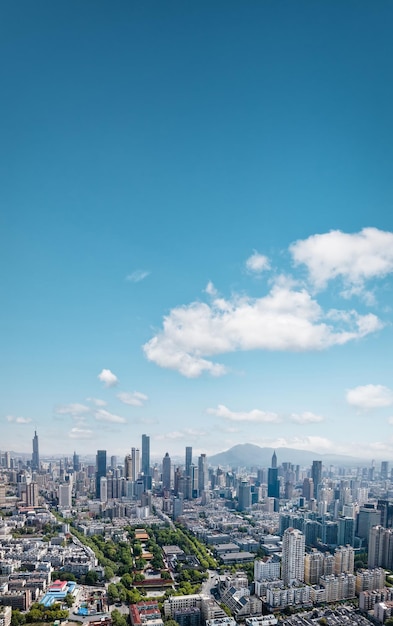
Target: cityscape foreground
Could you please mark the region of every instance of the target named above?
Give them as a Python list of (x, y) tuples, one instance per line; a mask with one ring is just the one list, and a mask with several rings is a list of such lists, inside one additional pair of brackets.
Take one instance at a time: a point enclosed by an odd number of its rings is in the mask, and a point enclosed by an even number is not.
[(141, 447), (133, 447), (123, 460), (107, 454), (107, 450), (97, 450), (95, 465), (74, 452), (72, 457), (48, 460), (40, 457), (38, 432), (33, 434), (31, 459), (13, 458), (9, 451), (1, 452), (0, 513), (0, 626), (52, 621), (56, 624), (77, 623), (126, 626), (128, 619), (132, 626), (216, 626), (292, 624), (391, 623), (393, 615), (393, 499), (392, 472), (387, 461), (354, 468), (326, 466), (317, 459), (308, 467), (281, 461), (273, 450), (269, 468), (212, 467), (205, 453), (195, 458), (191, 446), (185, 447), (184, 462), (175, 466), (168, 451), (160, 463), (151, 464), (150, 437), (142, 434)]

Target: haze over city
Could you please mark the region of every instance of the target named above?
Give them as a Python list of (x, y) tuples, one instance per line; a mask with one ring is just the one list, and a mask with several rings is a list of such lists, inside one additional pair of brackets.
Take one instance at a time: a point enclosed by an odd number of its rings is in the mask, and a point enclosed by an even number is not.
[(392, 207), (392, 4), (385, 2), (226, 2), (76, 3), (7, 3), (2, 10), (0, 47), (7, 64), (2, 67), (1, 238), (2, 303), (0, 449), (31, 454), (34, 430), (39, 433), (41, 457), (63, 454), (95, 455), (98, 449), (123, 458), (148, 432), (152, 457), (184, 455), (185, 445), (208, 457), (240, 443), (388, 461), (393, 457), (392, 306), (393, 240)]

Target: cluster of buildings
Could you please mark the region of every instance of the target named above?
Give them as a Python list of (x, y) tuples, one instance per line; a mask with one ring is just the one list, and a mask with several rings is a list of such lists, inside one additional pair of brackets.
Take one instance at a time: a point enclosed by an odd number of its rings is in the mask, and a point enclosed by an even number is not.
[[(378, 471), (375, 466), (359, 468), (324, 468), (318, 459), (308, 467), (279, 462), (274, 451), (269, 468), (210, 468), (206, 454), (201, 454), (194, 460), (191, 446), (186, 446), (184, 460), (175, 464), (167, 451), (161, 462), (151, 463), (149, 435), (142, 435), (141, 447), (132, 447), (120, 464), (116, 456), (109, 457), (106, 450), (98, 450), (95, 461), (83, 460), (75, 453), (67, 459), (41, 461), (38, 438), (35, 432), (31, 459), (13, 459), (8, 452), (0, 454), (0, 507), (9, 514), (0, 527), (0, 605), (20, 601), (6, 599), (25, 594), (22, 606), (27, 606), (37, 597), (34, 585), (48, 577), (46, 568), (63, 569), (81, 575), (92, 569), (100, 570), (93, 553), (75, 538), (72, 543), (64, 542), (65, 533), (47, 542), (29, 538), (13, 539), (11, 533), (17, 529), (43, 525), (49, 514), (47, 506), (56, 506), (65, 518), (72, 516), (79, 530), (86, 535), (98, 534), (120, 540), (125, 538), (124, 526), (144, 524), (168, 524), (177, 519), (207, 545), (223, 567), (235, 564), (254, 563), (254, 580), (251, 589), (246, 577), (240, 575), (218, 582), (220, 599), (237, 619), (260, 619), (263, 603), (273, 611), (291, 606), (309, 606), (357, 597), (364, 610), (373, 611), (376, 619), (389, 614), (392, 599), (385, 585), (385, 568), (393, 570), (393, 493), (392, 474), (386, 461)], [(202, 595), (169, 598), (164, 605), (165, 616), (171, 616), (182, 626), (198, 626), (203, 622), (228, 619), (212, 598)], [(152, 602), (135, 610), (131, 621), (135, 626), (160, 619)], [(26, 563), (30, 565), (23, 584), (15, 578)], [(363, 567), (355, 567), (357, 557), (361, 560)]]

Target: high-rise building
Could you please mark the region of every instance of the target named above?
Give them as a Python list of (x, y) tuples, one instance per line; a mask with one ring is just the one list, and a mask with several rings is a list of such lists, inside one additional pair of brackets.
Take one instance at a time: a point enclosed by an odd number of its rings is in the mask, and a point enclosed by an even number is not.
[[(101, 476), (100, 481), (100, 499), (103, 503), (107, 502), (108, 498), (108, 481), (106, 476)], [(112, 480), (112, 497), (117, 497), (117, 493), (113, 494), (113, 478)]]
[(251, 507), (251, 487), (246, 480), (241, 482), (240, 483), (238, 489), (238, 511), (244, 511), (250, 507)]
[(185, 475), (189, 477), (190, 475), (190, 467), (192, 463), (192, 447), (188, 445), (185, 449)]
[(354, 570), (354, 550), (351, 546), (347, 545), (337, 547), (334, 554), (334, 574), (337, 576), (343, 573), (353, 574)]
[(80, 470), (80, 465), (79, 454), (78, 456), (74, 450), (73, 459), (73, 469), (76, 473), (77, 472)]
[(199, 496), (201, 496), (203, 491), (207, 490), (208, 486), (208, 464), (206, 454), (202, 453), (198, 459), (198, 488)]
[(32, 460), (31, 465), (32, 469), (37, 471), (40, 469), (39, 448), (39, 444), (37, 432), (35, 431), (34, 437), (32, 441), (32, 446), (33, 450), (32, 455)]
[(150, 471), (150, 438), (147, 434), (142, 434), (142, 457), (141, 470), (144, 476), (150, 476), (151, 472)]
[(96, 457), (96, 496), (99, 500), (101, 494), (100, 487), (100, 481), (101, 477), (106, 477), (107, 467), (107, 455), (106, 450), (98, 450)]
[(280, 483), (278, 478), (277, 457), (275, 451), (274, 452), (272, 458), (271, 466), (268, 470), (268, 497), (274, 498), (278, 500), (280, 496)]
[(72, 487), (70, 483), (68, 482), (69, 483), (60, 484), (59, 487), (59, 496), (58, 494), (59, 507), (67, 508), (71, 507), (72, 503)]
[(284, 585), (288, 586), (295, 581), (304, 581), (305, 538), (305, 536), (300, 530), (292, 528), (287, 528), (283, 534), (282, 557), (282, 578)]
[(361, 507), (358, 514), (357, 525), (357, 531), (356, 536), (364, 540), (364, 544), (367, 545), (369, 537), (370, 529), (374, 526), (380, 525), (381, 521), (381, 510), (376, 509), (373, 505), (366, 505)]
[(163, 459), (162, 466), (162, 485), (164, 490), (170, 490), (171, 488), (171, 460), (167, 451)]
[(338, 520), (338, 541), (339, 545), (347, 545), (354, 546), (355, 526), (355, 520), (351, 517), (340, 517)]
[(113, 455), (112, 457), (111, 455), (111, 469), (114, 470), (117, 468), (117, 457)]
[(131, 450), (132, 464), (132, 480), (135, 481), (137, 480), (140, 472), (140, 452), (138, 448), (132, 448)]
[(314, 489), (314, 496), (317, 500), (319, 499), (319, 495), (320, 485), (322, 478), (322, 461), (315, 460), (312, 462), (311, 473), (311, 477), (313, 481)]
[(39, 496), (38, 485), (35, 481), (30, 483), (26, 484), (25, 499), (26, 497), (26, 506), (30, 507), (37, 507), (39, 503), (38, 500)]

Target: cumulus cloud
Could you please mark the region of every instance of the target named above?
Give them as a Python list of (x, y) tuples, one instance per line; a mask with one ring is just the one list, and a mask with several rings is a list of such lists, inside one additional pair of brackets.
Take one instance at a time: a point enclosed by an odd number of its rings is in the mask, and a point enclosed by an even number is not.
[(258, 253), (258, 252), (254, 251), (254, 252), (246, 261), (246, 269), (251, 273), (259, 274), (266, 270), (270, 270), (270, 262), (268, 258), (264, 255)]
[(101, 399), (92, 397), (87, 398), (85, 399), (98, 407), (102, 407), (107, 405), (107, 402)]
[(32, 422), (32, 419), (30, 418), (26, 418), (19, 416), (8, 415), (7, 414), (6, 419), (9, 422), (13, 422), (19, 424), (28, 424)]
[(78, 418), (80, 416), (90, 412), (90, 407), (79, 403), (70, 403), (72, 404), (59, 405), (55, 407), (55, 413), (58, 415), (69, 415), (74, 418)]
[(209, 281), (205, 289), (205, 291), (208, 295), (215, 296), (217, 295), (217, 291), (212, 281)]
[(347, 390), (346, 397), (348, 404), (361, 409), (370, 409), (387, 407), (393, 405), (393, 391), (390, 389), (382, 385), (367, 384), (369, 385), (359, 386), (355, 388)]
[(223, 405), (218, 405), (218, 408), (211, 408), (207, 409), (207, 413), (218, 417), (237, 422), (256, 422), (260, 423), (273, 422), (279, 422), (280, 420), (279, 416), (273, 412), (267, 412), (256, 409), (254, 409), (248, 412), (235, 412)]
[(93, 435), (93, 431), (89, 429), (83, 429), (75, 427), (71, 429), (68, 435), (70, 439), (91, 439)]
[(293, 413), (290, 415), (290, 419), (295, 422), (301, 424), (305, 424), (316, 423), (324, 421), (325, 418), (323, 416), (317, 415), (311, 412), (307, 411), (299, 414), (297, 413)]
[(361, 293), (366, 280), (385, 276), (393, 271), (393, 233), (373, 228), (364, 228), (360, 232), (352, 234), (344, 233), (338, 230), (323, 234), (316, 234), (304, 240), (300, 240), (290, 245), (290, 251), (296, 265), (303, 264), (307, 267), (310, 279), (316, 288), (323, 289), (330, 280), (338, 277), (342, 277), (345, 287), (343, 294), (348, 297), (352, 295)]
[(146, 278), (150, 275), (150, 271), (139, 269), (134, 271), (130, 274), (126, 276), (126, 280), (132, 282), (136, 283), (140, 282)]
[(129, 392), (121, 392), (117, 394), (117, 398), (124, 404), (132, 406), (143, 406), (144, 402), (148, 400), (148, 396), (140, 392), (135, 391), (131, 393)]
[(99, 375), (98, 374), (98, 379), (102, 382), (103, 382), (105, 387), (107, 388), (116, 386), (119, 382), (117, 376), (110, 371), (112, 370), (107, 369), (103, 369)]
[(95, 420), (100, 421), (112, 423), (125, 423), (128, 421), (123, 416), (119, 416), (112, 413), (104, 409), (99, 409), (99, 410), (95, 412)]
[(295, 351), (321, 350), (360, 338), (381, 328), (383, 323), (373, 314), (361, 315), (352, 309), (341, 316), (336, 312), (334, 316), (324, 313), (318, 302), (305, 290), (276, 283), (266, 296), (259, 298), (234, 296), (230, 299), (216, 298), (211, 304), (196, 302), (172, 309), (164, 319), (162, 330), (143, 346), (146, 358), (162, 367), (173, 369), (190, 378), (198, 377), (205, 371), (216, 377), (227, 373), (225, 366), (206, 357), (238, 351), (254, 350)]

